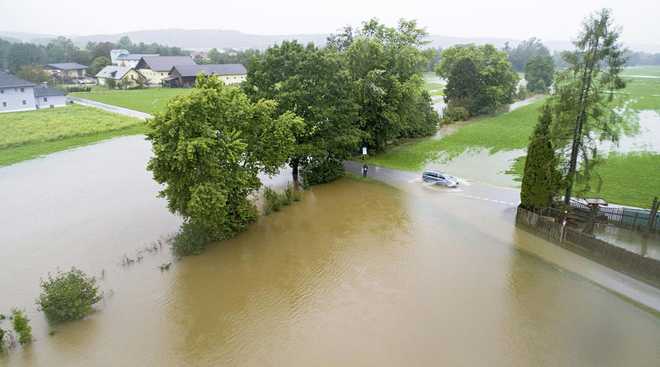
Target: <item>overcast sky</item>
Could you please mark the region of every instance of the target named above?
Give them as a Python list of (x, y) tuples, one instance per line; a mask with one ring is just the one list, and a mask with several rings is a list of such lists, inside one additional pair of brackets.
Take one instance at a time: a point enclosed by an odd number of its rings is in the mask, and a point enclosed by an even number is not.
[(172, 28), (237, 30), (247, 33), (268, 34), (315, 33), (330, 33), (347, 24), (355, 25), (368, 18), (375, 17), (392, 25), (400, 18), (416, 19), (432, 34), (465, 37), (492, 37), (522, 39), (534, 36), (547, 40), (569, 40), (574, 37), (583, 17), (594, 10), (604, 7), (613, 9), (616, 22), (624, 28), (623, 41), (628, 42), (660, 44), (660, 0), (487, 0), (433, 1), (411, 0), (399, 1), (377, 0), (192, 0), (170, 2), (162, 0), (68, 0), (54, 2), (50, 0), (0, 0), (0, 31), (6, 31), (74, 35), (107, 34), (139, 30)]

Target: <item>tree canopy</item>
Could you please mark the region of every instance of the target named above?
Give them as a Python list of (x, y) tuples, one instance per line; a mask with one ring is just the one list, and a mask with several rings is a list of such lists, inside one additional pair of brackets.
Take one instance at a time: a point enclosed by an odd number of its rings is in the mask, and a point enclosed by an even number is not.
[(278, 114), (290, 111), (303, 118), (305, 127), (295, 133), (296, 142), (294, 150), (289, 162), (293, 169), (294, 178), (297, 179), (299, 165), (304, 166), (312, 160), (322, 160), (331, 159), (340, 161), (350, 156), (361, 140), (361, 133), (356, 124), (356, 117), (357, 106), (352, 102), (349, 75), (338, 52), (328, 49), (319, 49), (312, 44), (303, 46), (295, 41), (286, 41), (279, 45), (269, 48), (262, 57), (256, 58), (249, 64), (247, 79), (243, 86), (246, 93), (255, 101), (262, 99), (271, 99), (277, 102)]
[(523, 41), (514, 48), (512, 49), (508, 48), (508, 57), (515, 71), (522, 72), (530, 60), (535, 57), (544, 57), (551, 56), (549, 51), (545, 45), (537, 38), (530, 38), (530, 39)]
[(295, 140), (293, 132), (299, 130), (304, 122), (292, 112), (277, 114), (277, 103), (271, 100), (260, 100), (254, 103), (238, 88), (224, 86), (218, 78), (200, 76), (191, 95), (177, 97), (169, 103), (166, 111), (148, 122), (150, 131), (147, 135), (153, 146), (154, 155), (148, 165), (156, 181), (165, 185), (160, 194), (168, 200), (169, 209), (183, 217), (186, 225), (202, 229), (210, 239), (220, 239), (230, 237), (256, 218), (256, 210), (247, 197), (260, 187), (259, 173), (275, 174), (293, 152)]
[(479, 46), (471, 44), (450, 47), (442, 51), (440, 62), (436, 69), (437, 74), (448, 80), (445, 89), (445, 100), (450, 107), (463, 107), (473, 116), (494, 112), (503, 106), (513, 102), (519, 78), (513, 70), (505, 52), (497, 50), (493, 45), (485, 45)]
[(530, 92), (537, 93), (546, 93), (551, 85), (553, 81), (555, 69), (554, 68), (554, 63), (552, 57), (548, 55), (538, 55), (531, 57), (525, 66), (525, 78), (527, 82), (527, 88)]

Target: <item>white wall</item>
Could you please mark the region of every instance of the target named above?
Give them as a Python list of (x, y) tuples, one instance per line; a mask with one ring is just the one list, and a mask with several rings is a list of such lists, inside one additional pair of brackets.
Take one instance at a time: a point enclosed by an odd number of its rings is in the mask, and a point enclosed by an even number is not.
[(36, 101), (35, 103), (34, 91), (32, 87), (25, 87), (23, 88), (0, 88), (0, 112), (27, 111), (35, 109)]
[(65, 106), (66, 104), (66, 97), (64, 96), (49, 96), (47, 97), (41, 97), (35, 98), (36, 100), (36, 105), (40, 108), (60, 107)]

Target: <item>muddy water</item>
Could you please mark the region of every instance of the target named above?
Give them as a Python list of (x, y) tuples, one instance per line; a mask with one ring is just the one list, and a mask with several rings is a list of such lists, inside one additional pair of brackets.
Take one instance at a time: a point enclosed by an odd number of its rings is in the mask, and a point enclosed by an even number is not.
[[(118, 264), (124, 254), (131, 256), (154, 240), (175, 230), (179, 222), (154, 195), (158, 188), (143, 169), (149, 146), (138, 138), (124, 138), (0, 170), (2, 203), (0, 241), (0, 310), (15, 306), (27, 308), (37, 341), (0, 358), (0, 366), (121, 366), (144, 365), (175, 366), (281, 366), (340, 365), (351, 366), (454, 365), (526, 366), (530, 365), (655, 366), (660, 358), (660, 317), (571, 272), (578, 267), (585, 273), (601, 273), (599, 266), (562, 252), (545, 254), (572, 271), (565, 271), (532, 255), (554, 247), (512, 226), (514, 208), (499, 203), (473, 200), (459, 193), (428, 189), (411, 183), (408, 189), (346, 179), (305, 192), (305, 200), (263, 219), (239, 236), (209, 249), (204, 255), (176, 261), (168, 272), (160, 272), (156, 266), (172, 260), (167, 250), (143, 252), (144, 261), (126, 268)], [(38, 292), (38, 278), (55, 268), (74, 265), (98, 275), (105, 268), (101, 286), (107, 294), (98, 311), (86, 320), (56, 327), (54, 336), (32, 303)], [(472, 193), (486, 196), (495, 189), (474, 187)]]

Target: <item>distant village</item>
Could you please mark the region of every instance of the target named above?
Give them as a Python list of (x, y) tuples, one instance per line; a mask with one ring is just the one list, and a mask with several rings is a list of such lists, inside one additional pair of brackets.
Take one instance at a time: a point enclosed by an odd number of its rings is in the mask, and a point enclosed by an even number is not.
[[(104, 67), (95, 75), (87, 75), (88, 66), (76, 63), (56, 63), (44, 65), (43, 69), (51, 78), (59, 83), (79, 85), (97, 85), (112, 89), (125, 89), (159, 87), (180, 88), (191, 88), (195, 83), (197, 75), (215, 75), (228, 85), (239, 84), (245, 80), (247, 71), (243, 64), (198, 64), (192, 56), (162, 56), (158, 54), (133, 54), (124, 49), (112, 49), (110, 53), (111, 64)], [(36, 84), (18, 77), (8, 72), (0, 71), (0, 112), (14, 112), (65, 106), (67, 102), (66, 93), (60, 89), (49, 87), (46, 83)]]

